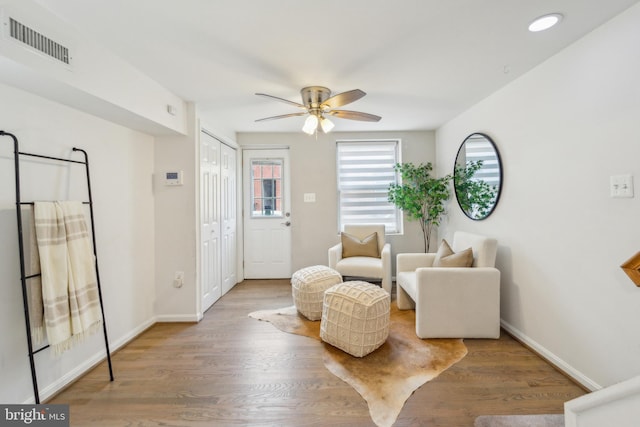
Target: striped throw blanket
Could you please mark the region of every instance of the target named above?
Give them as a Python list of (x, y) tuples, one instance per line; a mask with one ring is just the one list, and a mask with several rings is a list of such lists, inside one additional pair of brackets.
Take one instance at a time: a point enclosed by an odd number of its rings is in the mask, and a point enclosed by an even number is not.
[(36, 274), (40, 273), (40, 262), (38, 248), (36, 239), (35, 224), (33, 210), (29, 209), (32, 214), (28, 219), (30, 224), (26, 229), (29, 235), (29, 244), (24, 248), (28, 253), (26, 255), (29, 260), (28, 270), (25, 273), (30, 276), (33, 275), (28, 284), (28, 290), (27, 294), (28, 298), (29, 316), (32, 339), (33, 343), (39, 345), (43, 343), (45, 334), (44, 314), (41, 279)]
[(35, 202), (34, 207), (35, 227), (40, 260), (43, 304), (46, 334), (54, 355), (58, 355), (72, 347), (74, 343), (99, 330), (102, 322), (95, 267), (95, 260), (85, 220), (82, 202)]

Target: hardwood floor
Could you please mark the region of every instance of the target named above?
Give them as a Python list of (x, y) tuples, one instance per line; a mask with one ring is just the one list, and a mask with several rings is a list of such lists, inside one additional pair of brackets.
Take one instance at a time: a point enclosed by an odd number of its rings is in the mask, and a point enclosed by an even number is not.
[[(321, 359), (320, 341), (281, 332), (268, 323), (249, 318), (247, 314), (255, 310), (284, 307), (292, 304), (290, 285), (287, 280), (254, 280), (240, 283), (212, 307), (199, 324), (156, 324), (113, 356), (115, 381), (110, 383), (105, 362), (47, 403), (70, 403), (71, 426), (373, 426), (366, 403), (353, 389), (326, 370)], [(417, 390), (407, 401), (394, 426), (428, 426), (469, 427), (478, 415), (563, 413), (563, 402), (584, 394), (582, 389), (503, 332), (499, 340), (464, 340), (469, 352), (463, 360)]]

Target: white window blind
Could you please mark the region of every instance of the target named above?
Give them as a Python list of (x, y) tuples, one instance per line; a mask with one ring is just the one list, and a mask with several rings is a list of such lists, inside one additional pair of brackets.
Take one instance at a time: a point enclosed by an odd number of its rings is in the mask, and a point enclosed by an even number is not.
[(499, 185), (500, 181), (500, 172), (498, 159), (495, 153), (495, 149), (491, 143), (483, 135), (475, 135), (467, 139), (465, 143), (465, 163), (471, 161), (476, 162), (481, 160), (483, 164), (482, 168), (477, 171), (472, 179), (476, 180), (483, 180), (492, 186)]
[(339, 229), (343, 230), (344, 224), (385, 224), (386, 233), (401, 233), (401, 213), (393, 204), (388, 201), (388, 188), (391, 183), (396, 183), (397, 179), (394, 165), (399, 162), (399, 140), (376, 140), (372, 141), (337, 141), (337, 167), (339, 219)]

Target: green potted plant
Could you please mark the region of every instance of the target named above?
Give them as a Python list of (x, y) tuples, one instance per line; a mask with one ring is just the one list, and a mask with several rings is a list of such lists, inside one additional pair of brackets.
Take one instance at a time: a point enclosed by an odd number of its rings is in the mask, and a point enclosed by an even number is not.
[(409, 163), (395, 164), (395, 171), (401, 175), (402, 184), (391, 184), (388, 193), (388, 200), (405, 212), (410, 220), (419, 220), (422, 229), (424, 245), (424, 251), (428, 252), (430, 248), (431, 237), (434, 227), (439, 226), (441, 218), (445, 215), (445, 202), (450, 198), (450, 191), (449, 186), (452, 176), (448, 175), (438, 178), (431, 176), (433, 165), (429, 163), (416, 165)]
[(469, 161), (464, 165), (456, 165), (454, 175), (454, 186), (458, 203), (467, 216), (473, 219), (484, 219), (495, 205), (497, 198), (498, 190), (496, 185), (492, 185), (482, 179), (475, 177), (476, 173), (483, 168), (483, 160)]

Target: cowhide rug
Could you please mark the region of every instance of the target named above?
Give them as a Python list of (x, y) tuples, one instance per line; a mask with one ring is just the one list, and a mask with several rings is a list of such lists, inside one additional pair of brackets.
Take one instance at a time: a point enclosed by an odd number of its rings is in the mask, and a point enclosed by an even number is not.
[[(386, 342), (377, 350), (362, 358), (354, 357), (330, 345), (323, 343), (323, 361), (329, 371), (353, 387), (367, 402), (372, 420), (378, 427), (391, 426), (397, 418), (404, 404), (414, 391), (463, 358), (468, 353), (462, 339), (419, 339), (415, 333), (415, 312), (412, 310), (400, 311), (392, 301), (390, 317), (390, 333)], [(253, 318), (269, 322), (282, 331), (309, 337), (320, 340), (320, 321), (309, 321), (297, 312), (295, 306), (280, 309), (256, 311), (248, 315)]]

